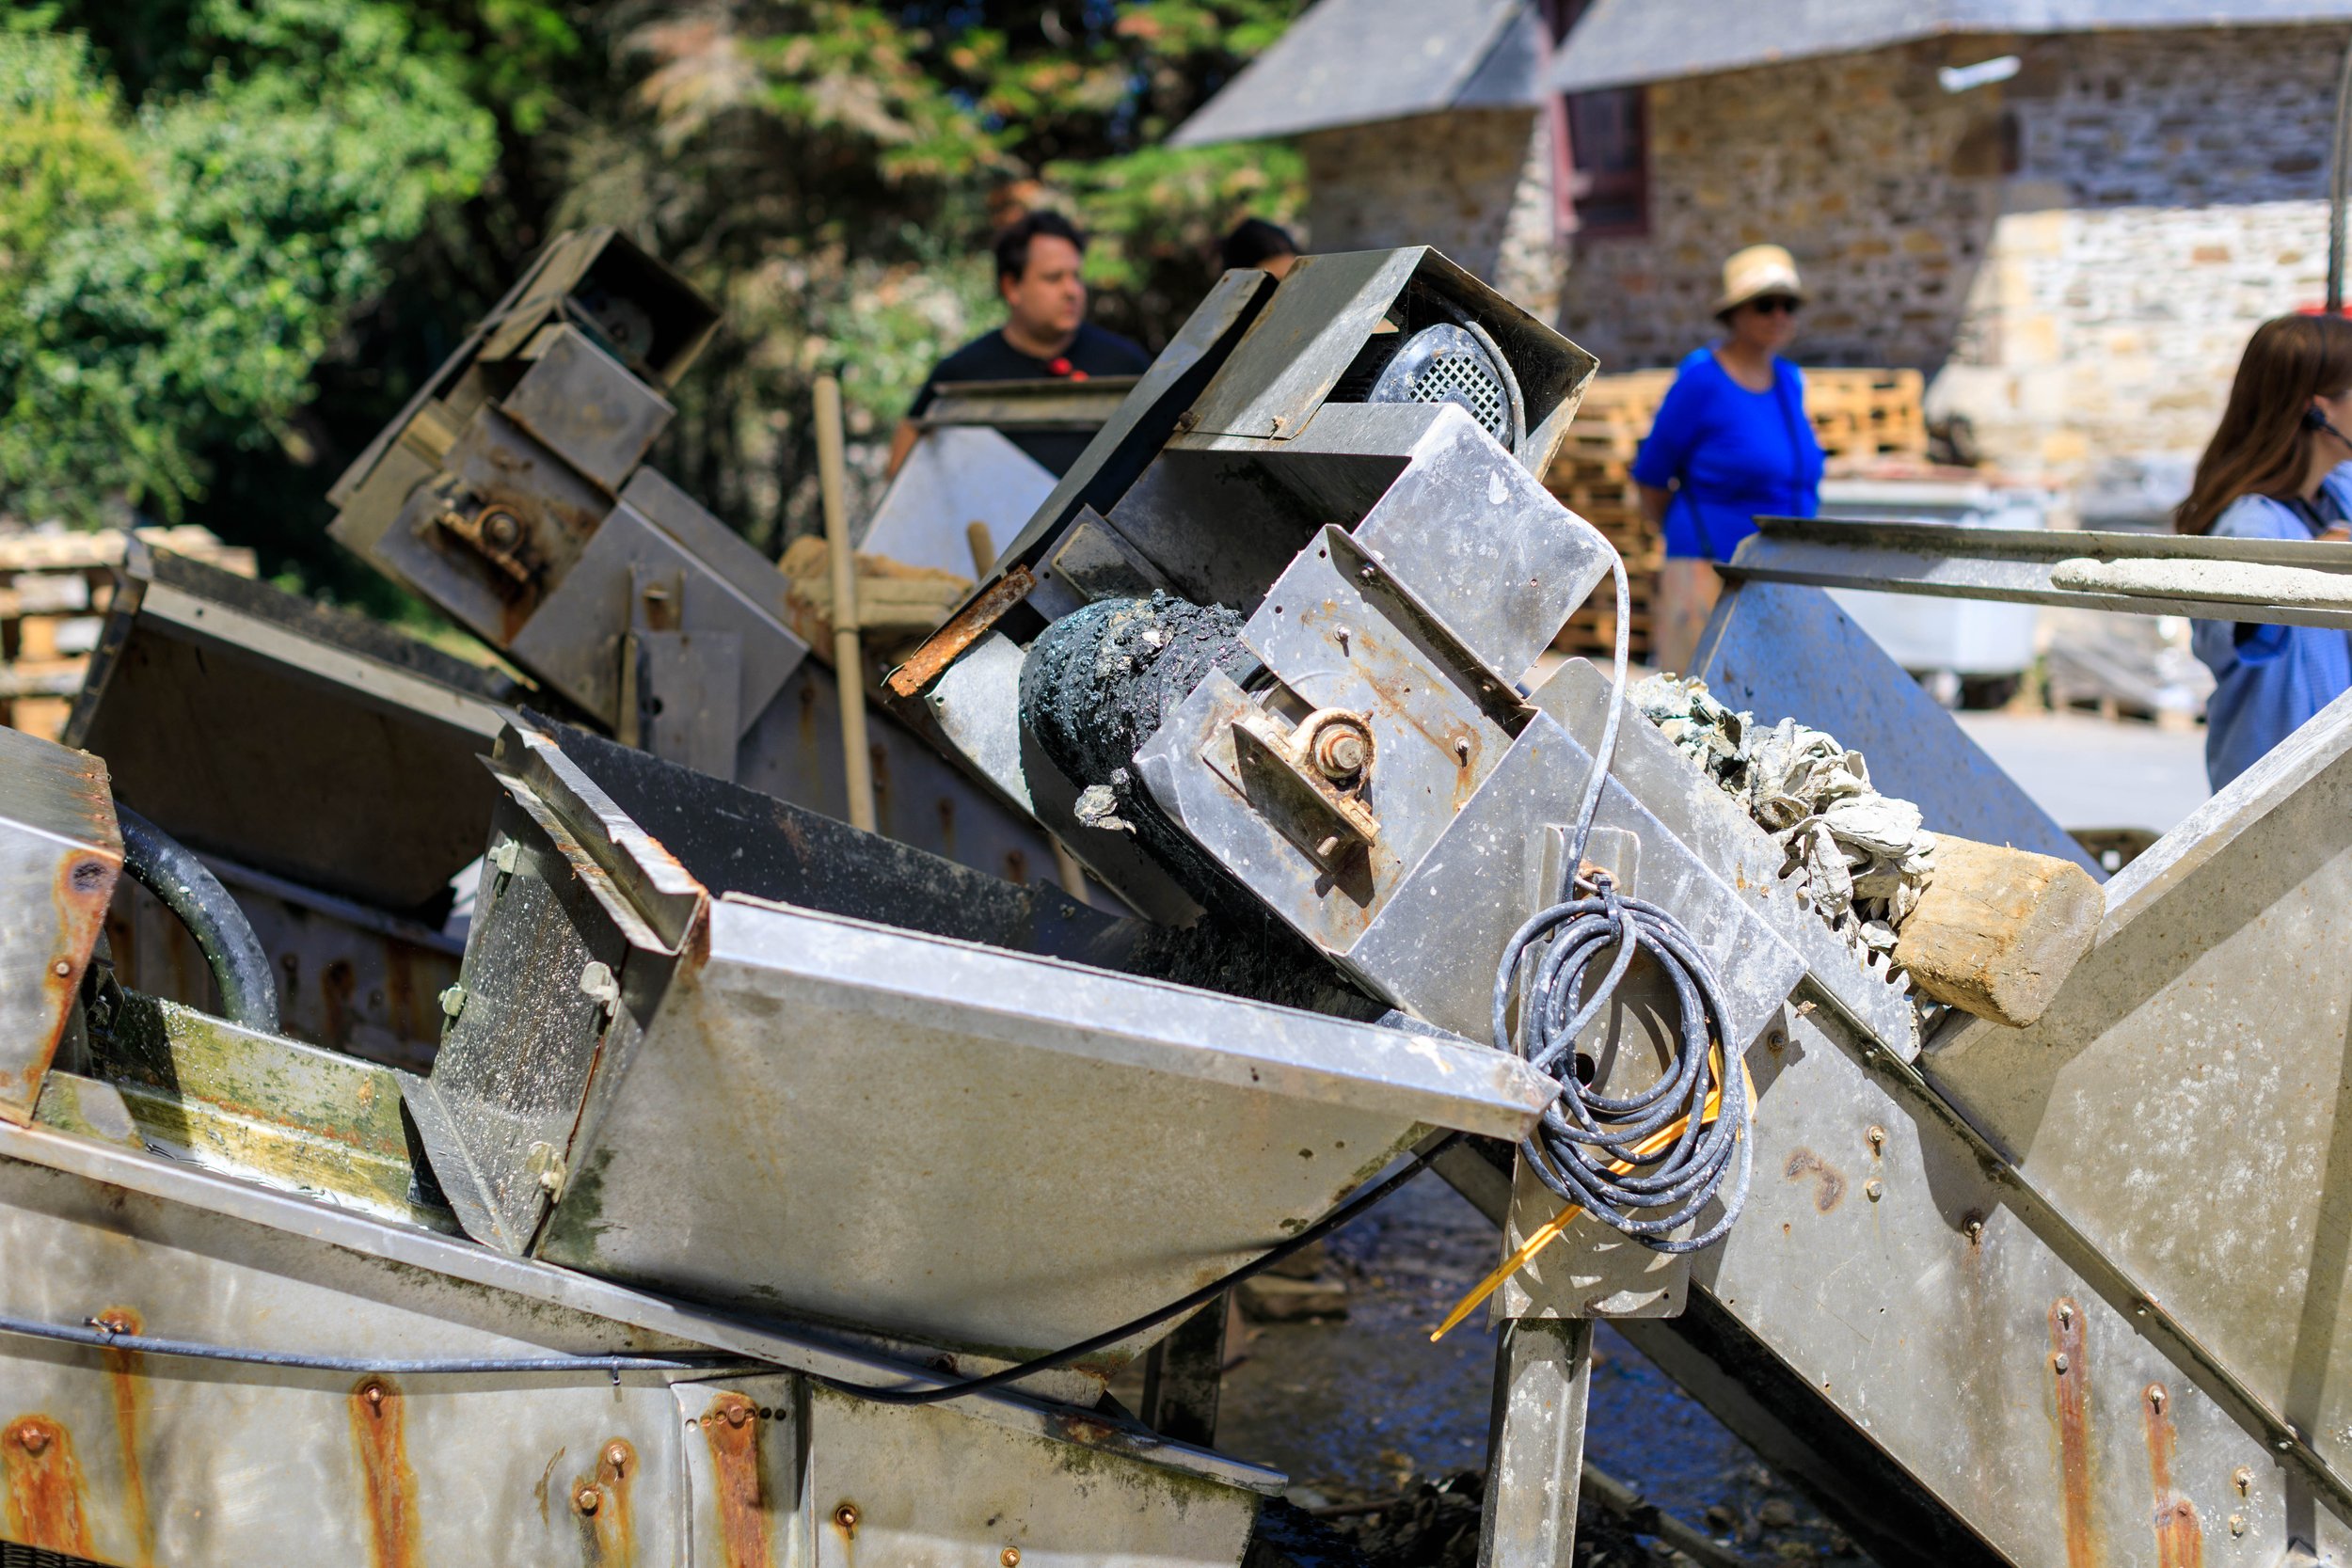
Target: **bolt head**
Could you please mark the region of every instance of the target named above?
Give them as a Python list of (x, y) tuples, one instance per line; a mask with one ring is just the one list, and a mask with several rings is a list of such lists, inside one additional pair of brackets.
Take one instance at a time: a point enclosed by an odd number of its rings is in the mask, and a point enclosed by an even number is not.
[(1883, 1184), (1879, 1180), (1873, 1180), (1866, 1183), (1865, 1193), (1868, 1200), (1875, 1203), (1882, 1200), (1883, 1194)]
[(2165, 1408), (2168, 1399), (2167, 1390), (2160, 1385), (2151, 1385), (2145, 1394), (2152, 1410), (2160, 1415)]
[(582, 1484), (574, 1495), (574, 1506), (582, 1515), (593, 1515), (599, 1510), (602, 1496), (596, 1486)]
[(1868, 1128), (1866, 1135), (1869, 1144), (1874, 1151), (1882, 1149), (1887, 1139), (1887, 1133), (1882, 1126), (1873, 1125)]
[(58, 977), (63, 978), (71, 974), (72, 966), (70, 960), (60, 958), (53, 966), (53, 974)]
[(2249, 1495), (2254, 1473), (2249, 1466), (2242, 1465), (2233, 1470), (2231, 1478), (2233, 1484), (2242, 1497)]
[(625, 1470), (630, 1456), (630, 1449), (624, 1444), (616, 1441), (611, 1444), (604, 1449), (602, 1457), (606, 1465), (617, 1474)]
[(732, 1404), (726, 1409), (725, 1418), (729, 1425), (740, 1428), (746, 1423), (750, 1416), (749, 1408), (740, 1404)]
[(2053, 1357), (2053, 1368), (2056, 1372), (2062, 1375), (2069, 1370), (2069, 1358), (2063, 1354), (2058, 1354)]
[(833, 1515), (834, 1524), (843, 1529), (853, 1531), (857, 1528), (861, 1518), (860, 1511), (854, 1503), (845, 1502), (837, 1507)]
[(1022, 1555), (1018, 1547), (1008, 1545), (1001, 1551), (999, 1560), (1002, 1568), (1017, 1568), (1022, 1559)]
[(2230, 1532), (2234, 1537), (2243, 1537), (2248, 1528), (2248, 1520), (2244, 1514), (2232, 1514), (2229, 1520)]
[(453, 983), (440, 993), (438, 999), (445, 1016), (453, 1019), (461, 1015), (467, 997), (467, 991), (462, 983)]
[(18, 1444), (29, 1454), (38, 1455), (45, 1451), (50, 1443), (50, 1434), (46, 1429), (35, 1422), (27, 1422), (19, 1427), (15, 1434)]

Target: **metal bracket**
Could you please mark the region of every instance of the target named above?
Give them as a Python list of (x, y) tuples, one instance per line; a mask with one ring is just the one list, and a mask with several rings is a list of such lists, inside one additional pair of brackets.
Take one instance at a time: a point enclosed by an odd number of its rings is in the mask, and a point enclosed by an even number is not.
[[(1241, 707), (1232, 717), (1232, 764), (1228, 773), (1214, 743), (1202, 751), (1203, 759), (1322, 867), (1332, 871), (1375, 842), (1380, 825), (1359, 793), (1370, 772), (1373, 746), (1371, 732), (1361, 717), (1340, 710), (1319, 710), (1289, 730), (1278, 719), (1253, 705)], [(1356, 780), (1351, 789), (1343, 789), (1330, 774)], [(1355, 747), (1351, 768), (1346, 746)]]

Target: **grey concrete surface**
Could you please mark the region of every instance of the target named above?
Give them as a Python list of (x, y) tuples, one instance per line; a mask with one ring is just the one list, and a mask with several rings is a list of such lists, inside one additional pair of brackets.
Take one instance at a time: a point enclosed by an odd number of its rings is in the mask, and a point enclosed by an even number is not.
[(2209, 797), (2203, 760), (2204, 729), (2165, 730), (2139, 721), (2107, 721), (2085, 714), (1996, 712), (1957, 714), (1963, 728), (2065, 829), (2136, 828), (2167, 832)]

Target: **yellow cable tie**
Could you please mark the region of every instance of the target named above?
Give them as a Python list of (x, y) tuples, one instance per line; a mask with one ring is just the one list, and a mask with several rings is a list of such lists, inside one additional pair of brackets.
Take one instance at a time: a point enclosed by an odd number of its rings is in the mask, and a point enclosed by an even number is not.
[[(1554, 1240), (1584, 1212), (1580, 1205), (1568, 1204), (1531, 1235), (1522, 1246), (1461, 1299), (1429, 1338), (1433, 1344), (1456, 1326), (1490, 1296), (1511, 1275)], [(1640, 1160), (1670, 1145), (1682, 1132), (1690, 1119), (1686, 1114), (1635, 1146), (1634, 1158), (1613, 1161), (1609, 1168), (1615, 1174), (1629, 1173)], [(1701, 1109), (1703, 1123), (1714, 1120), (1720, 1111), (1721, 1088), (1711, 1092)], [(1752, 1079), (1742, 1060), (1741, 1065), (1744, 1097), (1752, 1115), (1756, 1102)], [(1720, 1045), (1713, 1053), (1720, 1072)]]

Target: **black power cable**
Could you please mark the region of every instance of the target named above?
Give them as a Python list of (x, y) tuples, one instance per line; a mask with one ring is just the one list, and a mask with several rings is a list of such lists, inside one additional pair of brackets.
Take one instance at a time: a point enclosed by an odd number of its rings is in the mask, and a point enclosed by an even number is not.
[[(1514, 935), (1500, 968), (1492, 1005), (1498, 1048), (1513, 1050), (1506, 1016), (1527, 956), (1536, 952), (1523, 1005), (1518, 1052), (1531, 1065), (1561, 1084), (1563, 1091), (1521, 1147), (1529, 1166), (1552, 1193), (1661, 1253), (1697, 1251), (1727, 1234), (1744, 1201), (1753, 1164), (1746, 1099), (1736, 1059), (1726, 1061), (1712, 1043), (1726, 1037), (1725, 1010), (1712, 965), (1673, 917), (1654, 905), (1620, 895), (1605, 873), (1588, 879), (1594, 895), (1559, 904), (1535, 915)], [(1596, 1093), (1583, 1081), (1575, 1049), (1578, 1037), (1608, 1002), (1637, 951), (1648, 951), (1671, 984), (1679, 1010), (1666, 1069), (1648, 1089), (1620, 1099)], [(1702, 1233), (1676, 1241), (1670, 1233), (1693, 1219), (1723, 1189), (1727, 1175), (1732, 1182), (1717, 1220)], [(1584, 985), (1592, 964), (1612, 948), (1616, 959), (1588, 998)]]
[(221, 994), (224, 1016), (242, 1027), (274, 1035), (280, 1032), (280, 1014), (271, 960), (240, 908), (209, 868), (190, 850), (119, 800), (115, 805), (124, 847), (124, 868), (181, 919), (202, 954)]
[[(1744, 1071), (1728, 1044), (1727, 1011), (1712, 964), (1675, 916), (1655, 905), (1621, 895), (1606, 874), (1584, 875), (1583, 857), (1613, 759), (1625, 701), (1629, 657), (1629, 590), (1622, 561), (1615, 561), (1616, 632), (1609, 712), (1575, 826), (1567, 863), (1568, 899), (1534, 914), (1513, 937), (1498, 964), (1491, 1014), (1493, 1042), (1560, 1083), (1563, 1091), (1521, 1146), (1524, 1160), (1551, 1192), (1622, 1232), (1662, 1253), (1694, 1252), (1726, 1235), (1743, 1205), (1753, 1166)], [(1592, 1092), (1579, 1069), (1576, 1038), (1608, 1004), (1638, 951), (1649, 951), (1671, 984), (1679, 1014), (1665, 1069), (1649, 1089), (1619, 1099)], [(1677, 1241), (1670, 1236), (1722, 1193), (1727, 1176), (1732, 1181), (1718, 1219), (1702, 1233)], [(1516, 1045), (1509, 1027), (1509, 1008), (1530, 953), (1535, 954)], [(1594, 961), (1613, 948), (1616, 956), (1597, 986), (1586, 994), (1585, 980)]]

